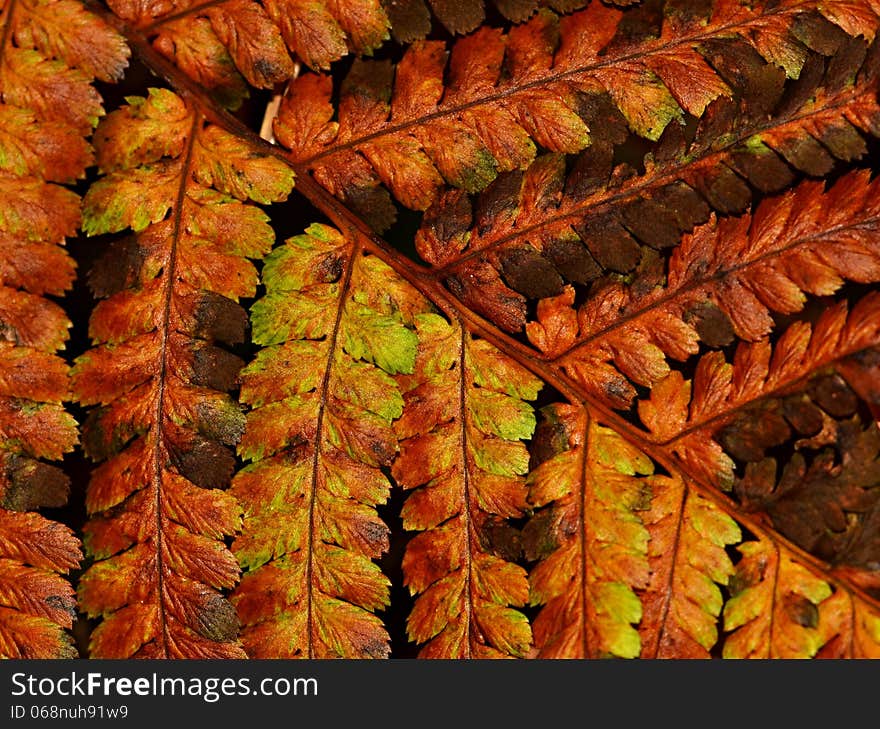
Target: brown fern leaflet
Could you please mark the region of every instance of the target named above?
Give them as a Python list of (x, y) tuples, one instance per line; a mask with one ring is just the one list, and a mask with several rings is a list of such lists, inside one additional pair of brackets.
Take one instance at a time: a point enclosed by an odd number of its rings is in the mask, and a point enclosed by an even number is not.
[[(96, 624), (77, 651), (91, 657), (263, 658), (859, 658), (880, 656), (880, 395), (880, 249), (876, 171), (880, 7), (872, 0), (775, 1), (427, 0), (111, 0), (102, 26), (71, 0), (7, 0), (0, 60), (0, 298), (6, 354), (1, 353), (0, 632), (0, 655), (73, 655), (64, 633), (76, 608)], [(33, 512), (63, 502), (69, 477), (56, 462), (77, 444), (74, 423), (61, 406), (68, 396), (67, 365), (58, 355), (69, 323), (57, 301), (73, 282), (74, 266), (58, 245), (78, 227), (104, 250), (84, 276), (95, 299), (85, 348), (72, 351), (72, 396), (84, 413), (78, 451), (90, 458), (82, 571), (74, 592), (58, 575), (80, 563), (76, 533)], [(103, 116), (89, 78), (116, 78), (126, 53), (110, 25), (121, 32), (153, 79)], [(52, 7), (76, 30), (66, 48), (41, 9)], [(64, 187), (97, 166), (82, 203)], [(65, 61), (61, 76), (34, 71)]]

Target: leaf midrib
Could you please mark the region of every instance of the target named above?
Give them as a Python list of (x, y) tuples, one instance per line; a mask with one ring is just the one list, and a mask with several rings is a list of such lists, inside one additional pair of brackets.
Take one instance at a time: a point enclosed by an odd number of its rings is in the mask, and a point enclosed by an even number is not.
[(473, 549), (476, 536), (473, 532), (470, 473), (472, 459), (469, 454), (468, 432), (469, 424), (467, 398), (467, 390), (471, 383), (467, 359), (468, 334), (466, 328), (459, 324), (459, 340), (460, 346), (459, 363), (459, 408), (461, 416), (459, 444), (462, 461), (462, 482), (461, 486), (465, 539), (465, 590), (467, 594), (464, 607), (465, 615), (465, 632), (466, 658), (472, 658), (473, 608)]
[(362, 247), (356, 242), (351, 246), (349, 258), (341, 281), (339, 285), (340, 296), (335, 319), (331, 333), (327, 340), (327, 364), (323, 374), (319, 392), (318, 413), (317, 417), (311, 469), (311, 478), (308, 514), (308, 535), (306, 561), (306, 587), (307, 641), (308, 659), (316, 658), (313, 638), (314, 616), (314, 568), (316, 539), (315, 534), (315, 516), (319, 483), (318, 478), (323, 439), (323, 422), (328, 400), (330, 383), (342, 320), (344, 315), (354, 269)]
[(165, 418), (165, 388), (168, 369), (168, 354), (171, 331), (170, 321), (177, 264), (177, 248), (182, 229), (183, 213), (196, 139), (202, 120), (201, 114), (195, 111), (181, 167), (181, 176), (174, 207), (174, 221), (167, 267), (164, 272), (167, 281), (165, 288), (161, 319), (160, 361), (155, 413), (156, 442), (154, 448), (154, 463), (153, 486), (155, 490), (156, 519), (157, 598), (163, 637), (163, 647), (166, 657), (170, 657), (170, 641), (164, 596), (164, 581), (163, 530), (164, 522), (162, 493), (163, 483), (163, 456), (168, 450), (165, 444), (164, 422)]

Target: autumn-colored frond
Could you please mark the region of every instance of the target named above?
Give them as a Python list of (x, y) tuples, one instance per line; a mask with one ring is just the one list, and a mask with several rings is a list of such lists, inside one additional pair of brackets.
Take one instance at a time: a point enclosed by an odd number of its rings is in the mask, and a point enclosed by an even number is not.
[[(146, 37), (157, 51), (177, 65), (181, 70), (227, 105), (236, 108), (248, 93), (248, 87), (269, 88), (290, 78), (295, 72), (294, 63), (282, 38), (280, 29), (269, 15), (275, 2), (266, 2), (266, 7), (254, 0), (176, 0), (172, 2), (145, 2), (138, 0), (109, 0), (108, 5), (115, 14)], [(315, 3), (292, 3), (296, 5), (327, 5), (319, 0)]]
[(659, 264), (629, 285), (612, 280), (595, 289), (593, 296), (575, 308), (575, 291), (567, 286), (562, 295), (539, 302), (536, 321), (528, 325), (529, 336), (549, 354), (556, 354), (563, 369), (588, 394), (611, 407), (627, 409), (633, 401), (639, 386), (652, 387), (671, 372), (671, 361), (685, 361), (706, 347), (715, 349), (738, 341), (757, 342), (774, 330), (773, 315), (791, 315), (801, 311), (809, 296), (832, 296), (847, 280), (867, 284), (880, 280), (880, 251), (876, 229), (878, 218), (878, 183), (865, 172), (853, 172), (839, 179), (828, 191), (821, 182), (806, 182), (777, 197), (765, 199), (753, 213), (734, 218), (712, 219), (685, 237), (671, 253), (665, 273)]
[(525, 606), (529, 592), (525, 570), (515, 563), (519, 558), (518, 540), (508, 520), (522, 516), (527, 509), (525, 475), (530, 457), (522, 441), (530, 438), (536, 421), (528, 400), (535, 400), (543, 383), (482, 339), (478, 340), (434, 313), (416, 318), (420, 346), (413, 374), (398, 376), (404, 395), (404, 412), (394, 427), (401, 440), (401, 452), (391, 471), (400, 487), (412, 491), (402, 509), (403, 528), (421, 532), (408, 543), (403, 559), (404, 583), (417, 598), (407, 623), (409, 638), (422, 646), (420, 656), (432, 658), (479, 658), (525, 656), (531, 645), (531, 630), (524, 614), (513, 608)]
[(722, 634), (722, 616), (726, 597), (730, 591), (735, 568), (727, 547), (741, 543), (743, 531), (724, 509), (695, 491), (679, 474), (672, 476), (655, 476), (650, 483), (650, 499), (641, 517), (649, 535), (650, 582), (640, 594), (643, 605), (643, 618), (639, 628), (641, 643), (641, 657), (651, 659), (674, 658), (708, 658), (715, 652)]
[(696, 432), (708, 427), (719, 427), (719, 420), (726, 421), (734, 411), (771, 394), (784, 393), (804, 378), (837, 361), (847, 359), (851, 366), (862, 360), (870, 361), (869, 351), (880, 344), (880, 298), (874, 293), (864, 297), (849, 311), (844, 301), (825, 310), (814, 324), (798, 321), (789, 326), (773, 345), (766, 339), (738, 344), (732, 364), (727, 362), (722, 352), (710, 352), (699, 359), (692, 381), (684, 379), (680, 372), (672, 371), (655, 384), (649, 397), (638, 402), (638, 413), (654, 440), (663, 444), (693, 437)]
[(880, 614), (875, 607), (859, 597), (829, 583), (766, 543), (746, 542), (738, 548), (743, 556), (730, 583), (733, 594), (724, 609), (724, 629), (730, 632), (722, 653), (724, 658), (802, 658), (859, 659), (880, 658)]
[[(846, 586), (832, 582), (768, 531), (748, 536), (723, 508), (677, 478), (655, 477), (651, 484), (650, 509), (641, 514), (650, 535), (651, 582), (647, 589), (638, 593), (643, 603), (643, 618), (639, 628), (643, 658), (748, 658), (877, 657), (880, 653), (880, 611)], [(735, 545), (739, 555), (733, 560), (729, 547)]]
[(229, 107), (237, 107), (248, 94), (248, 86), (266, 90), (295, 76), (298, 61), (316, 69), (325, 69), (348, 53), (369, 54), (388, 38), (390, 21), (380, 0), (350, 0), (343, 2), (312, 0), (180, 0), (173, 2), (142, 2), (134, 0), (109, 0), (113, 12), (149, 41), (156, 50)]
[[(723, 502), (694, 488), (687, 477), (655, 474), (653, 461), (607, 427), (587, 423), (583, 412), (569, 406), (553, 406), (544, 413), (549, 457), (530, 472), (531, 500), (538, 510), (522, 533), (528, 559), (538, 560), (530, 575), (533, 602), (543, 605), (533, 624), (538, 657), (576, 657), (709, 658), (713, 656), (744, 658), (876, 657), (880, 648), (880, 611), (846, 582), (860, 588), (877, 580), (870, 571), (833, 571), (833, 581), (771, 530), (752, 525), (753, 534), (741, 527)], [(844, 474), (826, 473), (850, 509), (855, 503), (842, 491), (853, 482), (846, 469), (863, 483), (877, 484), (878, 431), (873, 423), (862, 435), (872, 443), (843, 456)], [(815, 532), (822, 531), (821, 507), (840, 510), (841, 504), (823, 504), (812, 510), (804, 497), (799, 505), (802, 517), (813, 517)], [(806, 490), (823, 486), (815, 479), (802, 486)], [(850, 517), (849, 537), (856, 530)], [(734, 560), (732, 546), (742, 555)]]
[[(880, 658), (880, 38), (880, 0), (106, 0), (0, 0), (0, 658), (508, 659)], [(98, 93), (119, 80), (109, 111)], [(123, 79), (130, 46), (138, 62)]]
[(93, 657), (240, 657), (237, 616), (220, 591), (236, 585), (240, 568), (222, 541), (240, 527), (240, 507), (224, 489), (236, 464), (231, 449), (243, 434), (244, 414), (226, 392), (235, 386), (242, 361), (222, 347), (243, 341), (247, 321), (236, 300), (255, 295), (258, 274), (248, 258), (261, 258), (271, 247), (275, 237), (265, 214), (247, 200), (265, 203), (285, 199), (294, 182), (288, 168), (206, 121), (199, 111), (169, 91), (153, 89), (146, 98), (134, 97), (100, 124), (95, 135), (98, 164), (104, 176), (92, 185), (84, 200), (84, 230), (93, 235), (132, 229), (136, 235), (116, 240), (90, 273), (90, 285), (101, 301), (91, 316), (89, 333), (96, 346), (78, 358), (72, 375), (75, 399), (92, 409), (82, 431), (86, 454), (102, 464), (93, 471), (85, 502), (91, 518), (85, 528), (85, 544), (93, 562), (79, 581), (80, 606), (90, 615), (104, 618), (90, 637)]
[[(865, 157), (866, 139), (880, 132), (877, 73), (880, 68), (880, 41), (868, 47), (862, 38), (851, 39), (827, 22), (810, 15), (817, 27), (812, 38), (827, 38), (827, 45), (820, 46), (827, 57), (811, 51), (798, 78), (783, 85), (783, 71), (757, 57), (734, 65), (740, 78), (734, 98), (721, 97), (710, 104), (691, 137), (679, 124), (670, 125), (659, 142), (643, 159), (644, 169), (640, 174), (627, 162), (618, 162), (614, 152), (627, 138), (624, 119), (616, 113), (607, 94), (594, 94), (590, 109), (593, 143), (572, 162), (557, 154), (540, 155), (524, 172), (505, 173), (472, 201), (460, 190), (447, 191), (426, 213), (415, 239), (416, 249), (461, 301), (508, 331), (517, 332), (526, 324), (529, 301), (559, 296), (569, 284), (592, 299), (610, 281), (628, 280), (633, 297), (652, 288), (665, 251), (677, 245), (682, 234), (707, 220), (711, 209), (724, 214), (743, 212), (757, 193), (776, 193), (791, 184), (797, 172), (824, 176), (838, 160), (848, 163)], [(574, 343), (543, 334), (541, 325), (530, 322), (526, 330), (536, 347), (554, 358)], [(757, 82), (769, 75), (777, 81), (768, 87)]]
[(530, 504), (540, 509), (523, 532), (527, 559), (539, 561), (530, 574), (531, 602), (544, 606), (534, 621), (535, 643), (540, 658), (638, 657), (641, 647), (637, 626), (643, 621), (642, 606), (635, 590), (647, 587), (650, 576), (648, 556), (649, 536), (641, 516), (652, 502), (654, 463), (614, 432), (593, 422), (584, 411), (567, 404), (548, 407), (541, 427), (546, 430), (547, 457), (529, 473)]
[(638, 413), (650, 432), (678, 460), (683, 470), (710, 487), (731, 492), (740, 513), (752, 515), (794, 544), (834, 567), (832, 571), (850, 584), (873, 595), (880, 594), (875, 562), (880, 536), (880, 509), (875, 492), (880, 476), (880, 438), (872, 408), (877, 396), (863, 385), (875, 377), (880, 343), (880, 299), (875, 292), (862, 298), (849, 312), (844, 302), (825, 310), (815, 323), (794, 322), (772, 347), (766, 340), (739, 344), (731, 365), (719, 352), (708, 353), (699, 360), (692, 380), (686, 380), (675, 370), (654, 386), (648, 399), (639, 401)]
[(530, 437), (535, 419), (524, 399), (534, 399), (542, 384), (482, 340), (475, 340), (437, 314), (420, 295), (377, 259), (329, 227), (314, 225), (267, 258), (263, 274), (268, 293), (253, 308), (254, 341), (266, 347), (242, 373), (242, 401), (254, 407), (238, 451), (254, 463), (237, 474), (232, 491), (244, 508), (244, 529), (232, 547), (247, 572), (232, 597), (242, 619), (244, 646), (253, 657), (378, 657), (388, 654), (387, 636), (375, 612), (388, 604), (388, 581), (372, 561), (388, 549), (387, 528), (376, 515), (375, 506), (386, 501), (390, 485), (381, 469), (389, 466), (397, 484), (412, 492), (402, 511), (404, 529), (422, 532), (410, 541), (403, 560), (406, 586), (417, 596), (407, 629), (412, 640), (423, 645), (422, 656), (445, 657), (524, 656), (532, 643), (527, 618), (510, 606), (524, 606), (529, 595), (524, 568), (515, 565), (515, 547), (505, 543), (506, 519), (523, 515), (528, 454), (521, 441)]
[[(436, 22), (453, 34), (466, 34), (478, 28), (486, 16), (483, 0), (452, 2), (441, 0), (405, 0), (348, 0), (341, 2), (322, 0), (179, 0), (172, 2), (144, 2), (137, 0), (109, 0), (113, 12), (194, 80), (217, 95), (223, 103), (236, 108), (247, 94), (247, 87), (270, 88), (295, 76), (297, 61), (315, 70), (328, 70), (332, 63), (349, 54), (369, 56), (391, 37), (404, 44), (427, 36)], [(590, 0), (490, 0), (504, 19), (522, 23), (543, 7), (566, 13), (582, 7)], [(616, 0), (616, 5), (630, 4), (625, 0)]]
[(395, 215), (388, 191), (404, 206), (423, 211), (439, 200), (446, 185), (469, 192), (481, 191), (500, 174), (526, 168), (539, 151), (576, 154), (607, 133), (602, 128), (607, 116), (599, 97), (609, 98), (611, 114), (620, 116), (634, 133), (656, 141), (671, 122), (683, 123), (686, 115), (701, 117), (707, 106), (720, 97), (747, 96), (753, 108), (767, 103), (788, 78), (801, 74), (811, 49), (828, 54), (851, 35), (873, 39), (880, 18), (825, 11), (825, 4), (790, 0), (747, 7), (723, 1), (690, 13), (669, 2), (664, 16), (647, 7), (626, 13), (595, 1), (584, 10), (561, 17), (545, 9), (507, 32), (484, 26), (448, 49), (440, 40), (412, 43), (396, 67), (387, 61), (356, 61), (344, 82), (336, 88), (330, 76), (307, 73), (291, 82), (275, 123), (275, 135), (292, 152), (290, 157), (379, 231), (390, 226)]
[(364, 255), (360, 247), (329, 226), (315, 224), (267, 257), (262, 275), (267, 292), (252, 308), (254, 342), (265, 347), (242, 372), (241, 400), (252, 407), (238, 452), (253, 463), (236, 474), (232, 491), (244, 510), (243, 530), (232, 547), (246, 573), (232, 598), (241, 619), (243, 646), (253, 658), (381, 658), (388, 654), (388, 638), (381, 620), (374, 613), (388, 605), (388, 581), (374, 561), (388, 549), (388, 529), (376, 513), (376, 506), (386, 501), (391, 486), (383, 470), (390, 467), (399, 448), (392, 422), (403, 412), (404, 399), (393, 376), (414, 371), (418, 342), (413, 319), (430, 305), (376, 257)]
[[(725, 629), (732, 632), (724, 647), (724, 656), (738, 658), (812, 658), (832, 635), (829, 635), (822, 617), (824, 603), (832, 597), (832, 589), (829, 584), (783, 554), (768, 542), (746, 542), (738, 548), (743, 556), (738, 565), (732, 587), (733, 596), (724, 609)], [(874, 652), (879, 647), (874, 640)]]
[(64, 186), (83, 178), (94, 156), (86, 138), (103, 112), (100, 98), (91, 81), (119, 79), (129, 53), (120, 36), (73, 0), (7, 0), (0, 4), (0, 658), (47, 658), (76, 656), (76, 650), (63, 629), (72, 627), (75, 610), (74, 590), (61, 575), (80, 565), (80, 543), (71, 529), (34, 513), (37, 508), (63, 506), (68, 498), (69, 478), (60, 467), (43, 461), (58, 461), (77, 444), (76, 424), (61, 404), (68, 399), (68, 367), (56, 353), (64, 347), (71, 324), (61, 306), (46, 296), (60, 296), (72, 285), (76, 266), (63, 247), (66, 238), (76, 235), (80, 219), (78, 196)]

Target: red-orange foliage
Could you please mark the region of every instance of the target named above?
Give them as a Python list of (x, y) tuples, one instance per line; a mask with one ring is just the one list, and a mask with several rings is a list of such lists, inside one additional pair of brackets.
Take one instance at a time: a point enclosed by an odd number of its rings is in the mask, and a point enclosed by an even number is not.
[[(874, 657), (880, 654), (880, 296), (880, 200), (876, 171), (880, 7), (872, 0), (408, 1), (346, 0), (109, 1), (101, 20), (73, 0), (4, 0), (0, 21), (0, 656), (74, 656), (69, 633), (77, 609), (93, 621), (78, 650), (93, 657), (644, 657)], [(74, 282), (75, 264), (60, 245), (80, 230), (102, 250), (84, 275), (97, 302), (88, 320), (89, 345), (60, 356), (69, 326), (61, 298)], [(92, 79), (114, 81), (127, 61), (127, 45), (173, 88), (136, 88), (106, 116)], [(85, 526), (50, 521), (35, 510), (64, 505), (70, 480), (59, 459), (90, 458)], [(247, 128), (267, 108), (266, 141)], [(96, 166), (82, 201), (70, 188)], [(77, 402), (81, 449), (65, 399)], [(75, 590), (60, 574), (81, 567)]]
[(111, 81), (120, 78), (129, 53), (120, 36), (72, 0), (48, 2), (21, 0), (0, 5), (0, 184), (0, 484), (0, 656), (38, 658), (76, 655), (65, 628), (71, 628), (76, 612), (72, 586), (60, 576), (77, 566), (81, 557), (79, 541), (70, 528), (37, 514), (36, 508), (62, 506), (67, 500), (70, 478), (57, 466), (44, 461), (59, 461), (77, 442), (76, 423), (61, 405), (68, 397), (67, 364), (56, 354), (64, 345), (70, 324), (61, 306), (45, 297), (62, 295), (74, 283), (74, 263), (62, 247), (66, 237), (75, 236), (81, 219), (78, 196), (61, 186), (81, 179), (94, 159), (87, 139), (103, 108), (90, 80)]
[(85, 451), (94, 460), (106, 460), (92, 475), (85, 503), (92, 518), (85, 528), (85, 543), (95, 562), (79, 580), (80, 605), (89, 615), (105, 617), (91, 637), (91, 653), (98, 657), (241, 657), (236, 612), (219, 592), (238, 583), (239, 565), (220, 540), (240, 529), (240, 508), (234, 499), (217, 488), (226, 486), (235, 462), (225, 446), (237, 443), (243, 431), (243, 415), (225, 392), (234, 386), (241, 361), (215, 344), (242, 341), (247, 318), (235, 300), (255, 293), (256, 271), (245, 258), (262, 256), (274, 239), (262, 212), (237, 200), (277, 201), (287, 196), (293, 177), (272, 157), (256, 155), (232, 135), (206, 122), (201, 114), (170, 92), (156, 90), (109, 115), (97, 132), (98, 164), (106, 176), (92, 185), (84, 201), (87, 232), (96, 233), (132, 229), (138, 233), (113, 251), (113, 260), (91, 282), (96, 295), (109, 297), (94, 310), (88, 332), (97, 346), (78, 358), (73, 374), (74, 396), (83, 405), (100, 405), (83, 427)]

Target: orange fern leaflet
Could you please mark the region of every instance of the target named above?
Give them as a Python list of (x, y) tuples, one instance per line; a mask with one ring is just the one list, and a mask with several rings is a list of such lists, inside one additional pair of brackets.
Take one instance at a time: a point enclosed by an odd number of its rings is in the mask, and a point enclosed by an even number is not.
[(111, 114), (97, 131), (98, 161), (106, 176), (91, 187), (85, 199), (85, 230), (92, 234), (133, 228), (137, 236), (115, 242), (109, 255), (127, 264), (99, 266), (91, 278), (94, 291), (105, 298), (91, 316), (90, 333), (97, 346), (77, 359), (73, 381), (78, 401), (95, 406), (84, 428), (84, 445), (91, 458), (105, 461), (93, 474), (85, 503), (92, 517), (85, 530), (86, 547), (95, 561), (79, 582), (80, 605), (91, 615), (105, 618), (91, 636), (91, 654), (106, 657), (241, 657), (235, 611), (219, 591), (238, 582), (238, 565), (221, 540), (239, 529), (241, 509), (224, 490), (235, 462), (227, 447), (236, 444), (244, 428), (244, 416), (226, 392), (234, 386), (241, 361), (217, 344), (241, 342), (247, 319), (235, 300), (254, 293), (258, 276), (246, 257), (259, 258), (272, 246), (273, 234), (264, 213), (240, 200), (284, 200), (292, 185), (292, 175), (270, 157), (252, 153), (242, 141), (205, 122), (199, 112), (168, 91), (152, 90), (148, 98), (131, 98), (128, 106)]
[(91, 80), (111, 81), (120, 77), (129, 55), (122, 39), (115, 31), (71, 0), (7, 0), (0, 4), (0, 657), (48, 658), (77, 655), (63, 628), (71, 628), (76, 611), (72, 588), (60, 575), (80, 565), (80, 542), (69, 528), (34, 513), (37, 508), (62, 506), (68, 499), (69, 477), (58, 467), (42, 460), (60, 460), (77, 442), (76, 424), (60, 403), (68, 398), (68, 368), (56, 352), (64, 346), (71, 323), (60, 306), (45, 296), (62, 294), (73, 284), (74, 264), (61, 245), (76, 232), (80, 221), (79, 198), (63, 186), (81, 179), (94, 157), (86, 139), (104, 108)]

